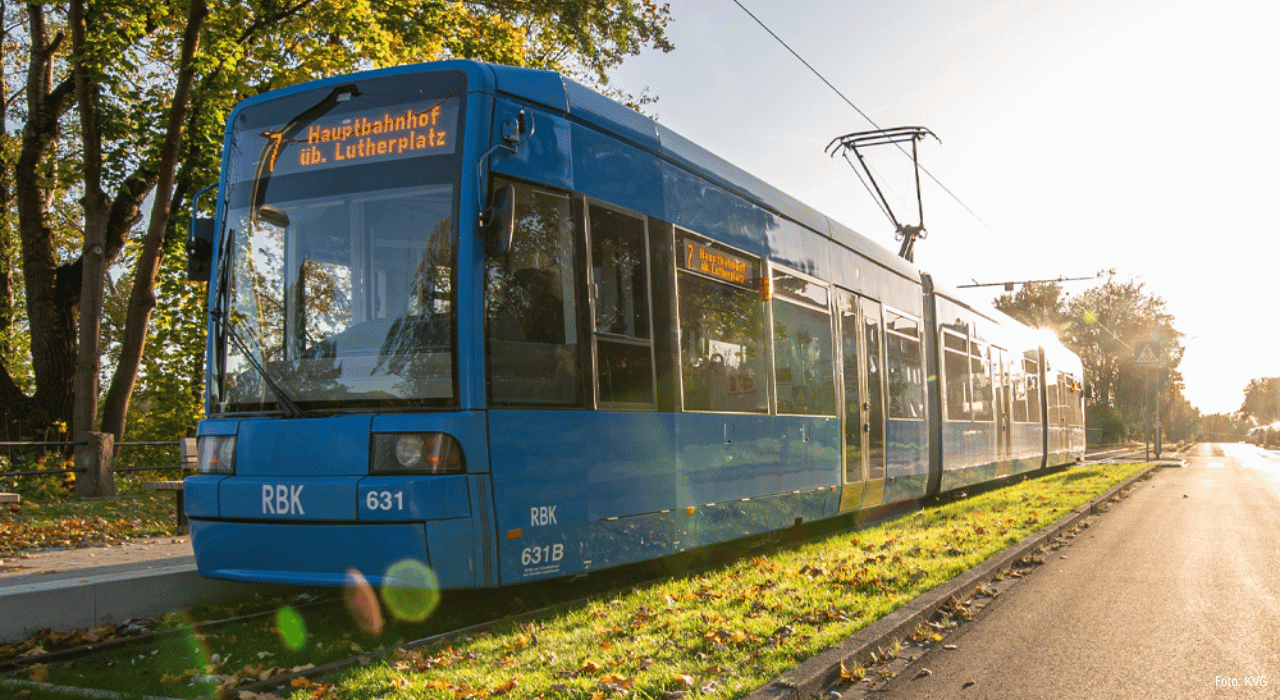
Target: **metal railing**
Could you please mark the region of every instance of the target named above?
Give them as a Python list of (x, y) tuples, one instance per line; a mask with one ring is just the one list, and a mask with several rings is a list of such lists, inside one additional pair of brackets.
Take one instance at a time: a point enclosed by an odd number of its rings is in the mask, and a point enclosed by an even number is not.
[[(183, 470), (195, 469), (195, 438), (183, 438), (172, 441), (128, 441), (117, 443), (114, 447), (122, 448), (133, 447), (179, 447), (182, 463), (171, 465), (139, 466), (115, 466), (115, 462), (119, 461), (118, 457), (112, 459), (111, 472)], [(76, 463), (80, 462), (78, 453), (91, 445), (86, 439), (77, 441), (0, 441), (0, 448), (13, 447), (74, 447), (77, 453)], [(90, 470), (81, 467), (11, 471), (0, 470), (0, 479), (34, 476), (43, 476), (72, 473), (83, 474)]]
[[(19, 442), (8, 441), (0, 442), (0, 447), (62, 447), (73, 446), (78, 448), (88, 446), (87, 441), (41, 441)], [(0, 478), (73, 473), (83, 473), (85, 469), (48, 469), (46, 470), (8, 471), (0, 470)]]

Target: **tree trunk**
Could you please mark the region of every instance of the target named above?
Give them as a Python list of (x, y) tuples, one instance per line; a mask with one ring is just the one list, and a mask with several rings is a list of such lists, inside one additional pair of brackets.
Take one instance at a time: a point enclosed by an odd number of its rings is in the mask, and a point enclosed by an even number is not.
[[(12, 279), (12, 271), (16, 253), (7, 220), (12, 201), (12, 173), (16, 165), (9, 156), (9, 134), (7, 116), (7, 110), (9, 95), (6, 81), (0, 79), (0, 139), (4, 140), (0, 147), (0, 363), (7, 362), (11, 356), (12, 350), (11, 336), (14, 317)], [(0, 66), (8, 66), (6, 47), (8, 43), (8, 4), (6, 0), (0, 0)]]
[(71, 0), (69, 21), (73, 36), (72, 67), (79, 110), (84, 163), (84, 195), (82, 201), (84, 213), (84, 245), (81, 258), (82, 282), (79, 313), (79, 339), (74, 388), (73, 435), (92, 431), (96, 422), (100, 331), (105, 277), (107, 220), (112, 202), (101, 189), (102, 158), (100, 133), (97, 121), (97, 90), (89, 74), (87, 51), (87, 19), (84, 13), (84, 0)]
[(41, 185), (40, 165), (54, 149), (58, 134), (57, 121), (70, 105), (71, 83), (66, 81), (54, 86), (52, 80), (54, 57), (64, 37), (60, 33), (48, 39), (43, 8), (35, 3), (27, 5), (30, 44), (26, 86), (28, 112), (13, 178), (29, 325), (31, 334), (31, 351), (36, 390), (33, 398), (19, 392), (6, 367), (0, 380), (0, 395), (7, 437), (43, 436), (53, 422), (70, 422), (75, 354), (75, 305), (78, 301), (80, 285), (79, 265), (58, 266), (48, 214), (50, 195)]
[(205, 0), (193, 0), (182, 44), (179, 75), (167, 124), (166, 135), (158, 166), (159, 179), (156, 186), (151, 218), (134, 279), (120, 355), (104, 404), (101, 432), (114, 435), (117, 444), (123, 440), (129, 404), (144, 350), (151, 312), (155, 305), (155, 286), (164, 252), (165, 234), (169, 219), (170, 201), (183, 131), (183, 126), (194, 80), (193, 58), (197, 47), (201, 28), (207, 13)]

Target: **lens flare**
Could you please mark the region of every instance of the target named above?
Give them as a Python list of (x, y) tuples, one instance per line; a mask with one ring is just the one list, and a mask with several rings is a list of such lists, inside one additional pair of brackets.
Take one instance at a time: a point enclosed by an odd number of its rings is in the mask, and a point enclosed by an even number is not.
[(431, 569), (421, 562), (411, 559), (406, 559), (391, 565), (385, 575), (386, 580), (381, 591), (382, 600), (390, 614), (401, 620), (413, 622), (420, 622), (426, 619), (439, 603), (440, 595), (436, 578)]
[(295, 608), (286, 605), (278, 610), (276, 616), (276, 626), (283, 644), (292, 651), (299, 651), (305, 644), (307, 636), (305, 621)]
[[(178, 636), (161, 635), (156, 642), (158, 653), (153, 657), (160, 668), (173, 668), (196, 669), (207, 673), (196, 673), (189, 682), (187, 687), (192, 688), (196, 694), (213, 694), (217, 692), (216, 673), (220, 672), (219, 666), (223, 661), (218, 654), (211, 653), (207, 640), (188, 615), (182, 614), (177, 617)], [(137, 625), (131, 620), (126, 627), (131, 631), (146, 631), (146, 625)]]
[(376, 635), (382, 631), (384, 624), (384, 620), (377, 596), (365, 577), (357, 570), (349, 567), (346, 572), (347, 576), (347, 583), (344, 589), (343, 596), (344, 602), (349, 612), (359, 628), (367, 634)]

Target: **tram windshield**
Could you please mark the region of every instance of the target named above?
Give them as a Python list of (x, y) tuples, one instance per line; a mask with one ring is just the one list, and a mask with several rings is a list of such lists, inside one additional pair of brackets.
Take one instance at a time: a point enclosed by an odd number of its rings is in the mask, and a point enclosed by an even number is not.
[(455, 404), (454, 360), (456, 233), (465, 76), (439, 72), (358, 80), (335, 87), (301, 92), (242, 109), (235, 118), (229, 143), (222, 234), (216, 280), (212, 400), (215, 411), (326, 409)]

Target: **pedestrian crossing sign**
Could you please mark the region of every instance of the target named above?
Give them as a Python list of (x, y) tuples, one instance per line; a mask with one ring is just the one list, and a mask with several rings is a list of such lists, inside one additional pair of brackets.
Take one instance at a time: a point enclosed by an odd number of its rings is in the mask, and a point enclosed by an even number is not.
[(1149, 366), (1154, 367), (1160, 365), (1161, 351), (1160, 344), (1158, 341), (1149, 339), (1137, 341), (1134, 346), (1134, 361), (1136, 366)]

